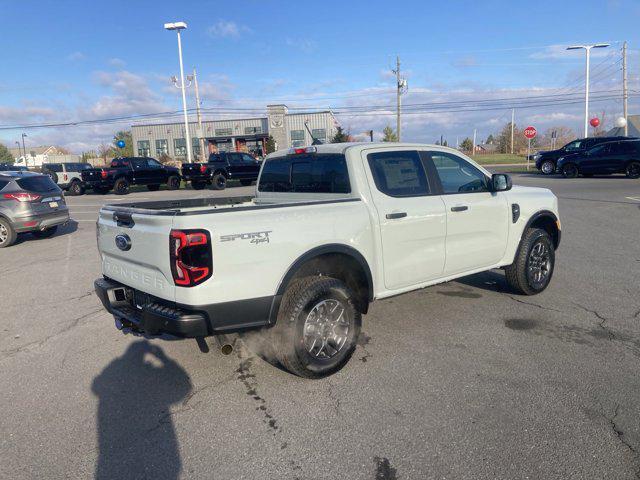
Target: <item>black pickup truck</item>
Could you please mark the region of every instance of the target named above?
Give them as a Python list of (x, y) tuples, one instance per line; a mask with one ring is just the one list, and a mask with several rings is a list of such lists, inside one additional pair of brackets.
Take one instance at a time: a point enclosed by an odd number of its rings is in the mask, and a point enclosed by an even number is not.
[(228, 180), (239, 180), (242, 185), (247, 186), (257, 180), (261, 163), (256, 160), (249, 154), (238, 152), (221, 152), (211, 154), (207, 163), (199, 163), (183, 164), (182, 169), (182, 176), (186, 181), (190, 181), (193, 188), (197, 190), (203, 189), (208, 185), (212, 185), (214, 189), (219, 190), (225, 189)]
[(150, 191), (157, 191), (162, 184), (166, 184), (170, 190), (179, 190), (181, 179), (178, 168), (165, 166), (153, 158), (143, 157), (121, 157), (113, 160), (109, 168), (97, 168), (83, 171), (81, 175), (86, 187), (103, 194), (113, 189), (116, 194), (127, 194), (131, 185), (146, 185)]

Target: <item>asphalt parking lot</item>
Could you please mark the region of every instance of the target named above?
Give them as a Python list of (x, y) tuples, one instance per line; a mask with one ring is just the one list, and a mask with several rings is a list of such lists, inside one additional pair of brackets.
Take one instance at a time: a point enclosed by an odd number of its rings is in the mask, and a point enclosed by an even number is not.
[(581, 179), (545, 178), (533, 175), (514, 175), (514, 184), (549, 187), (559, 196), (563, 233), (553, 282), (543, 294), (529, 298), (508, 293), (502, 271), (488, 272), (374, 303), (364, 321), (364, 333), (351, 364), (336, 375), (319, 381), (302, 380), (276, 368), (241, 347), (227, 357), (214, 348), (207, 354), (200, 353), (194, 341), (145, 340), (118, 333), (91, 288), (101, 269), (95, 244), (95, 220), (101, 203), (205, 195), (247, 195), (254, 187), (237, 187), (223, 191), (138, 192), (125, 197), (90, 195), (67, 198), (74, 221), (49, 240), (22, 239), (17, 245), (0, 251), (0, 385), (0, 478), (149, 478), (284, 479), (563, 478), (640, 478), (640, 182), (620, 177)]

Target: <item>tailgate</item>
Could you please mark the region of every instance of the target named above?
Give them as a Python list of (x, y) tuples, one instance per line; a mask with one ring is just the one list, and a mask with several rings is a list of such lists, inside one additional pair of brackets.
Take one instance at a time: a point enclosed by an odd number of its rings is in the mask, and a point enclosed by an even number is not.
[(183, 164), (182, 167), (182, 172), (183, 176), (199, 175), (203, 173), (201, 171), (200, 169), (202, 164), (192, 163), (190, 164)]
[(101, 170), (96, 169), (94, 170), (86, 170), (80, 173), (83, 181), (92, 181), (101, 180)]
[(175, 301), (175, 287), (170, 269), (169, 248), (170, 233), (173, 223), (173, 214), (133, 213), (128, 209), (105, 210), (101, 209), (97, 227), (97, 237), (98, 247), (102, 260), (102, 269), (105, 276), (131, 287), (167, 300)]

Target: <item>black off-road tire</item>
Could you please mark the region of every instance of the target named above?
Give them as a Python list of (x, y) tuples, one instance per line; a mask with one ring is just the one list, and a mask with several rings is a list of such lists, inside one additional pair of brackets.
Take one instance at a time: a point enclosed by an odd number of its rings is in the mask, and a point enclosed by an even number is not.
[(129, 193), (129, 185), (130, 187), (128, 180), (125, 178), (120, 178), (115, 181), (113, 189), (116, 194), (121, 195), (125, 195)]
[(0, 217), (0, 248), (8, 247), (15, 243), (17, 238), (17, 234), (8, 220)]
[[(517, 293), (525, 295), (534, 295), (542, 292), (547, 288), (553, 275), (555, 263), (555, 251), (553, 242), (550, 236), (545, 230), (537, 228), (529, 228), (524, 232), (515, 258), (513, 264), (505, 267), (505, 274), (508, 285)], [(548, 253), (550, 262), (548, 272), (541, 283), (533, 281), (530, 267), (533, 260), (531, 252), (540, 242)]]
[(240, 180), (241, 185), (244, 186), (248, 186), (252, 185), (253, 181), (254, 180)]
[(70, 196), (79, 196), (84, 194), (85, 193), (85, 189), (81, 182), (77, 180), (73, 180), (70, 185), (68, 189), (68, 192)]
[(634, 161), (628, 164), (625, 170), (626, 176), (629, 178), (635, 179), (640, 178), (640, 162)]
[(150, 191), (158, 191), (160, 189), (160, 185), (156, 184), (152, 185), (147, 185), (147, 189)]
[(565, 165), (562, 168), (562, 173), (565, 178), (574, 178), (578, 177), (579, 173), (578, 167), (574, 164), (570, 163)]
[(175, 175), (171, 175), (167, 180), (167, 186), (169, 190), (178, 190), (180, 187), (181, 180), (179, 176)]
[(56, 232), (58, 228), (57, 224), (56, 226), (50, 227), (44, 230), (40, 231), (32, 231), (31, 233), (35, 238), (40, 239), (44, 239), (52, 237)]
[[(361, 328), (361, 314), (355, 306), (355, 297), (348, 287), (340, 280), (324, 276), (311, 276), (294, 280), (287, 288), (280, 306), (276, 325), (270, 332), (271, 342), (277, 358), (283, 367), (292, 373), (301, 377), (312, 379), (318, 379), (331, 375), (344, 367), (354, 353)], [(310, 354), (305, 347), (303, 332), (306, 318), (313, 307), (324, 300), (337, 300), (344, 310), (343, 314), (349, 323), (347, 338), (341, 349), (330, 358), (319, 358)]]
[(213, 176), (212, 181), (212, 185), (213, 189), (218, 190), (224, 190), (226, 187), (227, 180), (223, 173), (218, 173)]
[(543, 161), (540, 167), (541, 172), (545, 175), (550, 175), (554, 174), (556, 169), (556, 165), (554, 161), (550, 160), (546, 160), (544, 161)]
[(192, 189), (197, 190), (202, 190), (206, 188), (207, 184), (206, 182), (198, 181), (192, 181), (191, 183)]

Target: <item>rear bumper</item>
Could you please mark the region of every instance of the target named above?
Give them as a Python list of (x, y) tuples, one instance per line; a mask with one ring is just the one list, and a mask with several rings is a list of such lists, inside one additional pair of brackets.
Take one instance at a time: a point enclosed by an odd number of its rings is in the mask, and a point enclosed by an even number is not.
[(186, 181), (210, 181), (212, 177), (209, 173), (205, 174), (197, 173), (186, 173), (186, 175), (183, 171), (182, 176), (182, 178)]
[(121, 324), (135, 332), (152, 335), (167, 334), (185, 338), (195, 338), (268, 326), (274, 322), (280, 296), (265, 297), (224, 303), (196, 306), (182, 305), (145, 294), (110, 279), (100, 278), (94, 282), (95, 290), (103, 305)]
[(14, 219), (13, 224), (14, 229), (19, 233), (42, 230), (51, 227), (68, 223), (70, 218), (68, 209), (57, 210), (57, 211), (45, 214), (19, 217)]
[(83, 181), (85, 187), (88, 188), (109, 188), (109, 189), (113, 188), (113, 186), (114, 182), (110, 180), (105, 180), (102, 179), (98, 180), (87, 180)]

